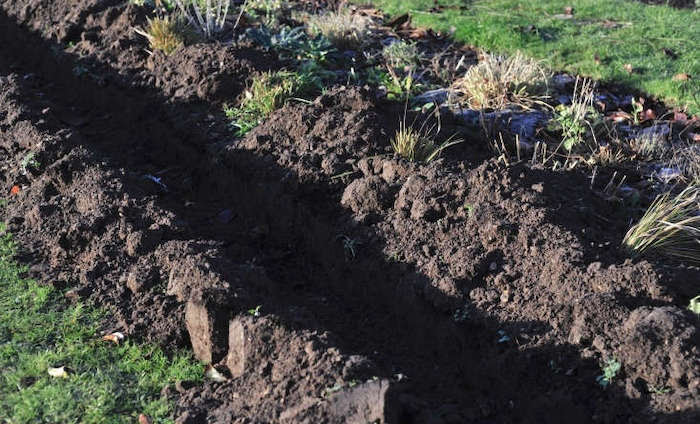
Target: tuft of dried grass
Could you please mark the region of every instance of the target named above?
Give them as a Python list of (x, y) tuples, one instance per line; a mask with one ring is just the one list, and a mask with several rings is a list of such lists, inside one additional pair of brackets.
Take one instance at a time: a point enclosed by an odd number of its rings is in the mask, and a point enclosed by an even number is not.
[(307, 22), (307, 28), (310, 35), (315, 36), (321, 35), (328, 39), (337, 47), (341, 49), (354, 49), (363, 45), (367, 40), (370, 33), (371, 18), (357, 14), (346, 7), (342, 7), (336, 11), (331, 11), (315, 15), (308, 15)]
[(668, 193), (658, 196), (637, 224), (630, 228), (623, 240), (623, 245), (636, 254), (641, 254), (654, 252), (666, 256), (688, 261), (700, 263), (700, 185), (694, 183), (675, 196)]
[(464, 76), (456, 80), (452, 85), (453, 91), (466, 102), (471, 109), (503, 109), (509, 106), (515, 105), (528, 108), (537, 103), (541, 103), (546, 96), (548, 91), (549, 74), (540, 63), (524, 56), (520, 52), (508, 57), (486, 54), (480, 62), (468, 69)]
[(436, 116), (437, 120), (430, 124), (431, 120), (429, 116), (425, 118), (419, 127), (416, 127), (415, 118), (412, 124), (407, 124), (405, 112), (394, 137), (390, 141), (391, 146), (398, 155), (410, 161), (421, 162), (430, 162), (439, 156), (442, 151), (449, 147), (463, 142), (463, 139), (455, 139), (454, 136), (450, 137), (442, 143), (438, 144), (435, 139), (439, 133), (441, 128), (439, 112), (436, 107)]
[(152, 19), (148, 19), (146, 29), (134, 28), (137, 33), (145, 37), (148, 41), (152, 50), (161, 50), (167, 55), (171, 54), (179, 48), (183, 46), (187, 37), (187, 29), (183, 22), (177, 18), (167, 17), (157, 17)]

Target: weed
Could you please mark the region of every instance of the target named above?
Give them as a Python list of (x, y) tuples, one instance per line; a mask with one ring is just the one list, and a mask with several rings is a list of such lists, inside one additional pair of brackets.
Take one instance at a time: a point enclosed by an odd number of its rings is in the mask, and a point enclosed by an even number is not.
[(208, 38), (213, 38), (224, 29), (226, 18), (231, 2), (228, 0), (174, 0), (181, 12), (187, 19), (190, 25), (197, 29)]
[(421, 63), (421, 55), (416, 43), (399, 40), (383, 48), (382, 55), (387, 66), (391, 67), (392, 69), (405, 70), (411, 70)]
[(354, 49), (363, 45), (369, 36), (371, 20), (367, 17), (354, 13), (347, 8), (343, 7), (336, 11), (332, 11), (317, 15), (309, 15), (307, 21), (307, 26), (309, 33), (313, 36), (322, 35), (332, 42), (335, 46), (341, 49)]
[(663, 387), (649, 386), (649, 389), (650, 393), (657, 395), (663, 395), (668, 393), (671, 392), (671, 388), (665, 387)]
[(256, 307), (248, 310), (247, 313), (251, 316), (255, 317), (259, 317), (260, 315), (261, 305), (257, 305)]
[(23, 176), (27, 174), (29, 167), (36, 170), (40, 168), (40, 163), (36, 160), (35, 155), (32, 151), (23, 158), (20, 164), (20, 171)]
[(316, 76), (306, 73), (298, 73), (286, 71), (280, 71), (273, 73), (266, 73), (254, 79), (249, 89), (245, 91), (245, 96), (239, 106), (235, 107), (226, 106), (224, 110), (227, 117), (232, 120), (232, 124), (238, 128), (237, 135), (242, 136), (255, 127), (275, 110), (282, 106), (287, 100), (295, 96), (307, 95), (318, 90), (320, 86), (320, 82)]
[(599, 385), (605, 388), (610, 384), (621, 370), (621, 363), (614, 358), (609, 358), (611, 359), (606, 360), (602, 368), (603, 374), (598, 376), (596, 380)]
[(689, 310), (697, 315), (700, 315), (700, 295), (698, 295), (690, 300), (688, 308)]
[(629, 143), (631, 150), (642, 158), (647, 159), (660, 159), (666, 156), (669, 151), (669, 147), (667, 143), (666, 136), (664, 132), (660, 130), (656, 130), (656, 127), (651, 127), (640, 133), (633, 139)]
[(329, 40), (322, 36), (318, 36), (314, 38), (309, 38), (305, 32), (303, 27), (292, 28), (286, 27), (281, 27), (276, 33), (265, 27), (259, 28), (248, 28), (246, 31), (246, 36), (261, 46), (266, 49), (272, 49), (279, 53), (282, 59), (295, 59), (299, 61), (311, 61), (317, 64), (323, 64), (331, 53), (336, 51)]
[(598, 118), (597, 114), (593, 106), (594, 83), (590, 80), (577, 78), (575, 86), (572, 100), (570, 105), (560, 105), (555, 108), (554, 113), (554, 123), (553, 128), (561, 131), (562, 135), (562, 145), (567, 151), (571, 151), (574, 147), (584, 142), (587, 135), (595, 135), (593, 124)]
[(158, 17), (147, 20), (148, 24), (145, 30), (138, 28), (133, 29), (138, 33), (143, 36), (148, 40), (150, 47), (154, 50), (159, 50), (163, 52), (168, 56), (184, 45), (187, 38), (191, 37), (191, 34), (188, 34), (188, 29), (180, 19), (166, 16), (166, 17)]
[(440, 120), (439, 109), (435, 107), (435, 114), (437, 118), (436, 123), (429, 124), (430, 117), (425, 118), (419, 128), (414, 127), (415, 118), (413, 124), (408, 125), (406, 121), (406, 112), (399, 124), (399, 128), (390, 142), (393, 149), (400, 156), (410, 161), (425, 162), (429, 162), (436, 158), (443, 150), (449, 147), (463, 142), (463, 139), (456, 139), (452, 136), (442, 143), (438, 145), (434, 138), (440, 133)]
[(536, 103), (540, 103), (546, 96), (548, 89), (548, 75), (540, 64), (518, 53), (509, 57), (486, 54), (478, 64), (469, 68), (465, 75), (454, 82), (452, 88), (458, 97), (462, 97), (472, 109), (503, 109), (509, 106), (515, 105), (527, 108)]
[(629, 229), (623, 240), (623, 245), (636, 254), (641, 254), (649, 252), (656, 252), (663, 255), (700, 263), (700, 186), (694, 183), (686, 188), (676, 196), (666, 193), (657, 197), (638, 223)]
[(252, 17), (260, 19), (265, 27), (277, 27), (279, 23), (279, 16), (285, 4), (284, 0), (246, 0), (246, 10)]
[(346, 235), (340, 235), (336, 238), (342, 241), (346, 259), (351, 260), (355, 259), (357, 256), (357, 250), (358, 246), (362, 244), (362, 243), (354, 239), (353, 239)]

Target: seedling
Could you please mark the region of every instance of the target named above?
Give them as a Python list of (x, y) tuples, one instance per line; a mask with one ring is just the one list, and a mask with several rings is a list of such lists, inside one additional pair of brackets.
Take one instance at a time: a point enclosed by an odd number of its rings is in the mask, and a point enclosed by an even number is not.
[(613, 380), (617, 375), (621, 369), (621, 363), (614, 358), (611, 358), (607, 360), (602, 368), (603, 374), (598, 376), (596, 379), (597, 383), (604, 388), (608, 386)]
[(382, 55), (386, 64), (393, 69), (408, 70), (415, 68), (420, 63), (421, 55), (416, 44), (417, 43), (400, 40), (383, 47)]
[(665, 387), (663, 387), (649, 386), (649, 390), (652, 394), (659, 395), (663, 395), (668, 393), (671, 392), (671, 388)]
[(497, 343), (502, 344), (500, 343), (505, 343), (511, 340), (511, 337), (506, 334), (505, 330), (498, 330), (497, 334), (499, 335), (499, 340), (498, 338)]
[(346, 258), (351, 260), (356, 258), (357, 254), (357, 248), (361, 243), (356, 240), (351, 238), (346, 235), (339, 235), (337, 238), (342, 242), (345, 253)]
[(694, 184), (689, 186), (675, 197), (668, 193), (658, 196), (637, 224), (630, 228), (623, 240), (623, 245), (636, 255), (652, 252), (693, 262), (700, 262), (700, 185)]
[(688, 308), (690, 311), (697, 315), (700, 315), (700, 295), (698, 295), (690, 300)]
[(27, 174), (29, 167), (36, 170), (40, 168), (40, 163), (36, 160), (35, 155), (32, 151), (23, 158), (20, 164), (20, 170), (23, 176)]
[(248, 310), (247, 313), (252, 316), (255, 317), (259, 317), (260, 315), (260, 313), (261, 305), (257, 305), (256, 307)]

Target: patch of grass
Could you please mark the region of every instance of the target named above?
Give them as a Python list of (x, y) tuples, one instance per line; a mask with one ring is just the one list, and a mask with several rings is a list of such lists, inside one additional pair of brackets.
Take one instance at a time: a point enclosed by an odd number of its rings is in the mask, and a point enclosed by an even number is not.
[[(697, 47), (697, 41), (700, 37), (700, 9), (680, 10), (665, 6), (654, 6), (631, 0), (558, 0), (538, 1), (506, 0), (473, 0), (465, 8), (463, 0), (371, 0), (369, 2), (393, 16), (410, 11), (414, 26), (425, 26), (446, 32), (455, 27), (455, 40), (501, 54), (521, 51), (531, 57), (546, 61), (550, 68), (578, 74), (598, 80), (621, 83), (681, 107), (694, 114), (700, 113), (700, 51)], [(573, 17), (564, 16), (564, 8), (574, 5)], [(686, 81), (672, 79), (677, 74), (687, 74), (692, 77)], [(445, 7), (438, 13), (430, 11), (437, 5)], [(628, 63), (634, 71), (630, 73), (624, 68)]]
[(623, 245), (636, 254), (655, 253), (683, 260), (700, 263), (700, 186), (692, 184), (675, 196), (668, 193), (658, 196), (638, 223), (629, 229), (623, 240)]
[(245, 91), (245, 96), (239, 105), (235, 107), (224, 106), (224, 111), (227, 117), (232, 120), (232, 124), (237, 128), (237, 135), (241, 137), (255, 127), (274, 111), (279, 108), (288, 100), (293, 97), (309, 95), (320, 89), (320, 81), (314, 75), (307, 73), (299, 73), (287, 71), (279, 71), (262, 74), (254, 79), (249, 89)]
[[(15, 244), (0, 223), (0, 422), (17, 423), (35, 423), (39, 422), (62, 423), (74, 422), (89, 423), (108, 423), (135, 422), (139, 414), (143, 413), (157, 422), (172, 422), (172, 403), (160, 395), (161, 388), (178, 380), (201, 380), (203, 368), (189, 354), (179, 352), (171, 357), (158, 348), (126, 341), (119, 345), (101, 340), (98, 332), (103, 313), (82, 304), (67, 305), (61, 293), (51, 286), (41, 285), (22, 276), (26, 270), (14, 261)], [(62, 366), (68, 370), (67, 378), (50, 377), (48, 368)]]
[(465, 75), (454, 82), (452, 88), (472, 109), (502, 109), (513, 105), (527, 107), (541, 100), (546, 94), (547, 90), (548, 76), (544, 69), (539, 63), (520, 54), (519, 53), (509, 56), (484, 55), (483, 59), (476, 65), (468, 69)]
[(184, 45), (186, 41), (193, 37), (186, 25), (180, 20), (174, 17), (166, 16), (147, 19), (148, 24), (145, 30), (138, 28), (134, 29), (137, 33), (145, 37), (148, 41), (151, 49), (163, 51), (168, 56)]
[(407, 124), (405, 115), (399, 124), (399, 128), (396, 132), (390, 143), (396, 154), (410, 161), (421, 162), (429, 162), (435, 159), (445, 149), (449, 147), (463, 142), (463, 139), (455, 139), (451, 137), (439, 145), (435, 139), (440, 131), (440, 122), (439, 113), (436, 108), (437, 122), (429, 125), (430, 117), (425, 118), (419, 127), (415, 127), (415, 121), (411, 124)]
[(328, 39), (337, 47), (341, 49), (353, 49), (358, 48), (365, 43), (369, 35), (371, 22), (370, 18), (352, 12), (350, 9), (344, 7), (334, 11), (330, 11), (316, 15), (309, 15), (306, 23), (309, 33), (313, 36), (321, 35)]

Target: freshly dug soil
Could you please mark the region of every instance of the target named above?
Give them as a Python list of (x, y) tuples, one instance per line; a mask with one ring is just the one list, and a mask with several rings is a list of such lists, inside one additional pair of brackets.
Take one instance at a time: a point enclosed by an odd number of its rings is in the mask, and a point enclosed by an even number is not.
[[(196, 44), (167, 56), (144, 54), (145, 42), (130, 29), (146, 20), (138, 9), (119, 0), (0, 1), (0, 117), (0, 181), (9, 201), (0, 213), (18, 239), (33, 277), (66, 289), (67, 298), (83, 298), (109, 309), (115, 319), (105, 328), (169, 347), (190, 347), (200, 360), (214, 364), (229, 380), (196, 385), (181, 383), (162, 392), (176, 401), (176, 422), (438, 423), (491, 422), (697, 422), (700, 418), (700, 378), (698, 318), (683, 307), (697, 292), (700, 269), (632, 258), (618, 247), (632, 217), (630, 211), (601, 194), (613, 170), (602, 170), (596, 180), (575, 171), (557, 172), (522, 163), (507, 167), (491, 158), (485, 142), (471, 137), (428, 165), (412, 164), (392, 156), (389, 142), (403, 109), (358, 88), (336, 87), (309, 104), (290, 102), (240, 141), (233, 138), (217, 103), (235, 100), (251, 75), (279, 66), (267, 55), (251, 48)], [(596, 383), (603, 361), (616, 357), (623, 369), (606, 389)], [(40, 166), (27, 165), (30, 152)]]

